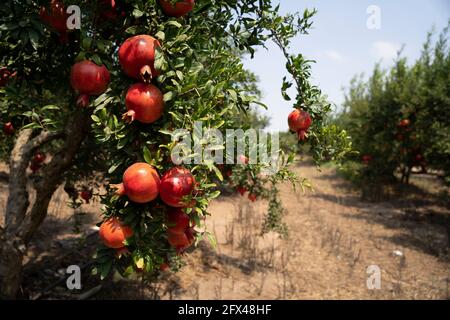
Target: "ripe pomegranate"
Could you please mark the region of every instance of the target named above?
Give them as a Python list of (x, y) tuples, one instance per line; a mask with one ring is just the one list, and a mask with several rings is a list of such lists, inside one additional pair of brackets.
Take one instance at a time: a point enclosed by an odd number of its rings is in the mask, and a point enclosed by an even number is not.
[(408, 127), (410, 124), (410, 120), (408, 119), (403, 119), (399, 121), (398, 126), (404, 128)]
[(89, 60), (84, 60), (74, 64), (71, 69), (70, 81), (73, 88), (81, 94), (77, 100), (77, 105), (81, 107), (86, 107), (89, 101), (89, 96), (94, 95), (99, 95), (105, 92), (108, 86), (110, 79), (110, 73), (104, 65), (100, 66)]
[(190, 218), (189, 217), (181, 208), (170, 208), (167, 214), (167, 219), (170, 229), (176, 231), (183, 231), (189, 227)]
[(3, 129), (4, 133), (7, 135), (13, 135), (15, 131), (15, 130), (11, 122), (8, 122), (4, 124)]
[(186, 231), (180, 231), (169, 228), (167, 231), (168, 238), (167, 238), (170, 245), (176, 249), (181, 250), (188, 247), (190, 244), (190, 242), (185, 232)]
[(130, 77), (141, 80), (148, 83), (155, 77), (158, 75), (158, 71), (154, 68), (155, 52), (156, 48), (160, 47), (160, 43), (154, 38), (148, 35), (137, 35), (126, 39), (119, 49), (119, 62), (124, 72)]
[(366, 155), (368, 154), (364, 155), (363, 154), (361, 161), (362, 159), (362, 162), (366, 165), (368, 165), (371, 160), (372, 160), (372, 156), (370, 155)]
[(100, 9), (100, 17), (105, 19), (108, 20), (115, 20), (118, 16), (117, 8), (116, 5), (115, 0), (101, 0), (99, 1)]
[(165, 173), (161, 180), (160, 191), (160, 196), (163, 201), (168, 205), (174, 207), (181, 207), (183, 208), (193, 206), (194, 203), (189, 203), (183, 202), (182, 198), (186, 196), (190, 195), (195, 188), (196, 182), (194, 177), (188, 169), (183, 167), (174, 167)]
[(248, 199), (253, 202), (255, 202), (257, 200), (257, 196), (255, 194), (251, 193), (248, 195)]
[(165, 271), (169, 268), (169, 264), (167, 263), (162, 263), (160, 266), (160, 271)]
[(84, 200), (85, 200), (86, 203), (89, 203), (89, 199), (90, 200), (92, 196), (92, 192), (89, 190), (84, 190), (80, 193), (80, 197)]
[(247, 189), (245, 187), (239, 186), (235, 189), (240, 193), (241, 197), (242, 196), (247, 192)]
[(159, 3), (164, 13), (169, 16), (178, 18), (184, 15), (193, 10), (193, 9), (195, 2), (194, 0), (181, 0), (176, 3), (173, 5), (170, 0), (159, 0)]
[(0, 70), (0, 87), (2, 87), (6, 85), (10, 78), (12, 78), (16, 76), (17, 74), (17, 72), (12, 72), (5, 67), (1, 67)]
[(45, 153), (41, 152), (36, 152), (33, 158), (33, 161), (40, 164), (44, 162), (46, 158), (46, 157)]
[(139, 162), (132, 165), (126, 169), (123, 175), (123, 182), (117, 185), (112, 185), (112, 187), (117, 188), (116, 193), (119, 195), (125, 195), (132, 201), (138, 203), (146, 203), (155, 199), (158, 195), (160, 188), (160, 179), (158, 173), (150, 164)]
[(194, 242), (195, 238), (195, 231), (193, 227), (190, 227), (185, 230), (185, 233), (187, 237), (189, 242), (189, 246)]
[(125, 100), (126, 106), (128, 111), (123, 115), (123, 119), (130, 122), (137, 120), (143, 123), (153, 123), (161, 117), (164, 107), (163, 95), (157, 87), (151, 84), (140, 83), (136, 83), (128, 89)]
[(34, 175), (42, 166), (42, 165), (38, 163), (32, 162), (30, 165), (30, 169)]
[(117, 217), (113, 217), (104, 221), (100, 226), (99, 235), (105, 246), (116, 249), (125, 247), (123, 241), (127, 239), (133, 235), (133, 231), (130, 226), (124, 225)]
[(249, 158), (244, 155), (239, 155), (238, 158), (238, 164), (248, 164), (249, 162)]
[(51, 0), (49, 9), (43, 5), (40, 9), (39, 14), (42, 20), (48, 25), (58, 32), (60, 37), (60, 42), (63, 43), (67, 42), (68, 38), (67, 37), (67, 31), (68, 31), (66, 23), (67, 23), (68, 15), (66, 12), (66, 8), (64, 7), (63, 3), (58, 0)]
[(288, 124), (291, 131), (297, 132), (299, 141), (300, 140), (304, 140), (306, 137), (306, 133), (312, 122), (312, 120), (308, 112), (301, 110), (296, 109), (289, 114), (288, 119)]
[(424, 156), (423, 158), (422, 154), (419, 153), (415, 155), (414, 160), (419, 163), (423, 161), (424, 160)]

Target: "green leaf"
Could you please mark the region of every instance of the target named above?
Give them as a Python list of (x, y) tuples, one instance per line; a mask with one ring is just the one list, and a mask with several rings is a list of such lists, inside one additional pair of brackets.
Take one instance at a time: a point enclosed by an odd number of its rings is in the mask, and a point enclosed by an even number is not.
[(148, 162), (146, 163), (152, 164), (152, 159), (151, 154), (149, 150), (145, 145), (143, 148), (143, 155), (145, 162)]

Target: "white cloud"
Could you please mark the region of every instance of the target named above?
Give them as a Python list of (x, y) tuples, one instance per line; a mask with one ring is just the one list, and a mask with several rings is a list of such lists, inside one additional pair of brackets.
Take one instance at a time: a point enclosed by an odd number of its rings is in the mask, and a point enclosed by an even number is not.
[(371, 52), (373, 56), (377, 59), (381, 59), (385, 61), (389, 61), (395, 59), (397, 56), (398, 51), (402, 48), (399, 44), (385, 41), (377, 41), (372, 44)]
[(325, 52), (326, 57), (327, 57), (332, 60), (332, 61), (341, 63), (346, 61), (346, 58), (341, 55), (338, 51), (334, 50), (330, 50)]

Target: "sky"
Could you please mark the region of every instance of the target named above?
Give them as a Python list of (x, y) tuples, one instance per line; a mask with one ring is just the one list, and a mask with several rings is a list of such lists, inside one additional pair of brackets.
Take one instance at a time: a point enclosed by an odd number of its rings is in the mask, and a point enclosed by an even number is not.
[[(314, 23), (308, 35), (300, 35), (292, 41), (290, 52), (301, 53), (309, 59), (316, 60), (312, 67), (312, 82), (317, 85), (338, 110), (344, 99), (343, 87), (348, 87), (350, 81), (354, 75), (361, 74), (369, 75), (378, 61), (384, 68), (392, 64), (400, 48), (404, 45), (403, 54), (410, 63), (419, 57), (428, 32), (434, 28), (439, 32), (446, 26), (450, 18), (450, 0), (386, 0), (382, 1), (368, 0), (274, 0), (274, 4), (280, 3), (281, 14), (301, 12), (306, 8), (316, 8), (318, 12), (313, 19)], [(259, 77), (259, 85), (263, 94), (262, 101), (268, 106), (268, 110), (261, 112), (271, 118), (268, 131), (287, 131), (287, 116), (293, 107), (292, 102), (286, 101), (281, 96), (280, 89), (283, 76), (286, 75), (284, 58), (276, 46), (270, 42), (267, 49), (259, 49), (252, 60), (247, 56), (243, 65)], [(379, 28), (367, 27), (367, 20), (374, 27), (374, 12), (371, 6), (376, 6), (379, 10)]]

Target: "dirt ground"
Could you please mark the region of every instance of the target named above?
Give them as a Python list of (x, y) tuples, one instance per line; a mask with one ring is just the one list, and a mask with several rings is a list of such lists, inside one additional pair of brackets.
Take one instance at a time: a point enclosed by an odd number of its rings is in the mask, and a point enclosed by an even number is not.
[[(349, 183), (338, 176), (334, 168), (326, 167), (319, 171), (309, 161), (302, 161), (293, 169), (302, 177), (309, 178), (315, 191), (294, 192), (288, 184), (281, 186), (282, 203), (286, 209), (285, 221), (289, 228), (289, 237), (283, 240), (276, 234), (260, 235), (263, 217), (268, 205), (263, 201), (252, 203), (245, 197), (235, 195), (222, 197), (211, 204), (210, 210), (212, 214), (207, 223), (208, 229), (215, 234), (218, 244), (215, 250), (208, 242), (201, 242), (196, 250), (186, 255), (186, 265), (179, 273), (165, 272), (152, 285), (144, 285), (138, 280), (120, 280), (117, 276), (111, 286), (97, 287), (93, 299), (131, 299), (135, 298), (154, 299), (449, 299), (449, 253), (450, 207), (448, 200), (449, 190), (428, 176), (415, 177), (411, 185), (400, 194), (382, 202), (362, 202), (357, 192), (351, 189)], [(91, 226), (99, 221), (99, 204), (84, 205), (74, 212), (65, 206), (65, 194), (60, 190), (54, 197), (47, 219), (32, 243), (25, 270), (23, 293), (25, 297), (46, 299), (79, 298), (79, 293), (70, 292), (56, 280), (64, 275), (65, 268), (71, 263), (86, 266), (86, 257), (92, 254), (97, 237)], [(380, 289), (367, 289), (368, 266), (378, 266), (381, 272)], [(6, 185), (0, 184), (0, 207), (4, 208), (6, 197)], [(81, 292), (86, 292), (97, 284), (89, 278)], [(88, 237), (82, 237), (72, 229), (77, 226)]]

